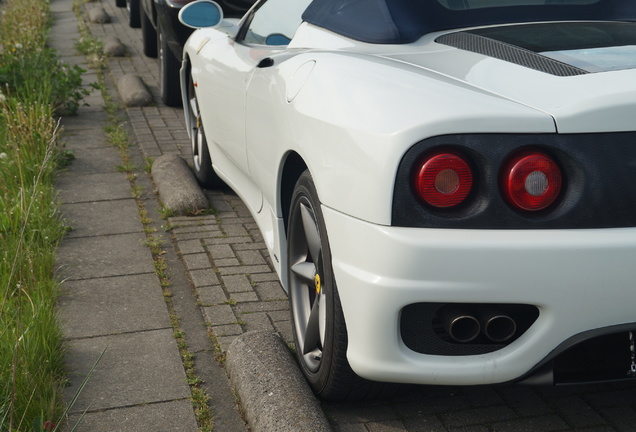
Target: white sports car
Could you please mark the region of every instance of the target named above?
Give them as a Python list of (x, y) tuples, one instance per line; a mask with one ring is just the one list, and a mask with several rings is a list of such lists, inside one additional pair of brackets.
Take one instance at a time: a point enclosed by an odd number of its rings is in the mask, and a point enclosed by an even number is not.
[(636, 375), (632, 330), (636, 331), (636, 0), (259, 0), (241, 20), (223, 19), (221, 8), (207, 0), (184, 6), (179, 19), (196, 29), (185, 46), (181, 77), (185, 111), (193, 147), (195, 173), (202, 185), (213, 186), (222, 180), (238, 192), (256, 219), (289, 299), (299, 364), (316, 394), (331, 400), (371, 396), (382, 389), (380, 382), (469, 385), (524, 381), (553, 384), (628, 379)]

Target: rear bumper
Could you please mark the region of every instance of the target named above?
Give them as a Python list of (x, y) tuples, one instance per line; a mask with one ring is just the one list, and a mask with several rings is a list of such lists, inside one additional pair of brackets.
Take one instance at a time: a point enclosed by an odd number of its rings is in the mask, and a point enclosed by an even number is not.
[[(448, 384), (465, 385), (488, 384), (519, 380), (552, 354), (555, 349), (577, 335), (599, 329), (636, 322), (636, 313), (633, 306), (636, 276), (636, 228), (584, 230), (465, 230), (386, 227), (367, 223), (323, 207), (333, 259), (333, 266), (347, 325), (349, 340), (347, 355), (352, 368), (359, 375), (373, 380), (427, 384)], [(431, 355), (418, 353), (408, 348), (401, 338), (400, 321), (403, 308), (414, 303), (499, 303), (532, 305), (539, 309), (539, 316), (527, 331), (507, 346), (490, 353), (475, 355)]]

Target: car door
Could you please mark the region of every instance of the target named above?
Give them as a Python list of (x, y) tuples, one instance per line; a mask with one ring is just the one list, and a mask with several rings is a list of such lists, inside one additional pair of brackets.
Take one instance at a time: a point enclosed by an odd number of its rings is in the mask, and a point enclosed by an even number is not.
[[(199, 54), (205, 58), (205, 79), (200, 79), (197, 85), (200, 99), (216, 101), (208, 106), (212, 109), (204, 119), (204, 125), (208, 139), (224, 153), (230, 161), (246, 175), (249, 175), (245, 141), (245, 111), (246, 91), (252, 75), (262, 61), (283, 50), (291, 38), (284, 35), (288, 26), (284, 25), (289, 18), (289, 4), (296, 4), (298, 0), (266, 0), (257, 3), (243, 20), (240, 30), (235, 38), (228, 38), (226, 42), (205, 45)], [(300, 11), (294, 20), (300, 24)], [(307, 3), (310, 1), (302, 1), (298, 3)]]

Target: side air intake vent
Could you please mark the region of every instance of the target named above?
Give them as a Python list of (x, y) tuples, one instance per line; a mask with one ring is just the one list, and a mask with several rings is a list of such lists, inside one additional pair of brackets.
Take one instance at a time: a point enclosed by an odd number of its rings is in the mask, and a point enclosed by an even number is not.
[(502, 60), (539, 71), (562, 77), (586, 74), (589, 73), (584, 70), (541, 55), (532, 51), (482, 36), (468, 32), (458, 32), (439, 36), (435, 42), (442, 44), (484, 55)]

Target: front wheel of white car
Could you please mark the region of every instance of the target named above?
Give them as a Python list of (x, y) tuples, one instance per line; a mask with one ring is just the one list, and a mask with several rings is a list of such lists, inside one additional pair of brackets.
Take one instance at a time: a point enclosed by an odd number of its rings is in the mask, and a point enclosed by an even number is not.
[(208, 189), (219, 187), (223, 183), (213, 169), (205, 134), (201, 120), (201, 116), (193, 82), (192, 77), (190, 77), (188, 83), (188, 108), (191, 141), (192, 149), (194, 174), (200, 185)]
[(352, 370), (346, 358), (348, 339), (345, 321), (332, 269), (330, 248), (320, 202), (311, 175), (306, 170), (298, 179), (293, 193), (289, 215), (287, 243), (288, 251), (288, 271), (290, 309), (295, 348), (301, 369), (312, 389), (322, 399), (335, 401), (349, 399), (362, 399), (378, 395), (379, 383), (373, 383), (358, 377)]

